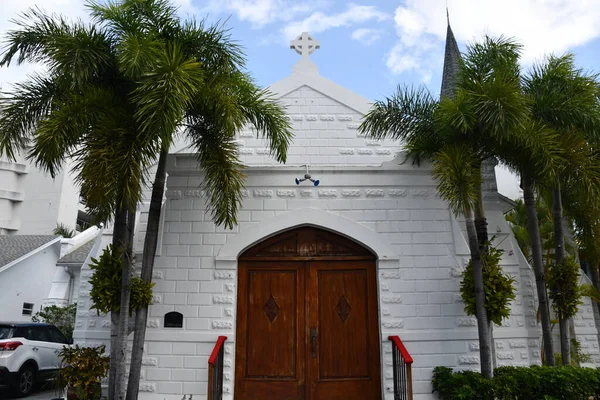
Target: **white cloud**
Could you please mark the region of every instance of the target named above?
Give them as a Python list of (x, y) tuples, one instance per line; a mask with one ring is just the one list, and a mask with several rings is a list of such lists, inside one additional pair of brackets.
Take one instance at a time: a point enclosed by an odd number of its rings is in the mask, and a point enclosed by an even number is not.
[(325, 31), (333, 28), (346, 27), (362, 23), (373, 20), (382, 21), (389, 18), (388, 15), (378, 10), (373, 6), (363, 6), (350, 3), (345, 11), (335, 14), (327, 15), (322, 12), (314, 12), (309, 16), (302, 20), (293, 22), (287, 25), (283, 30), (286, 39), (291, 39), (303, 32), (308, 32), (312, 34)]
[[(305, 15), (316, 9), (326, 6), (330, 0), (308, 0), (301, 2), (290, 0), (211, 0), (200, 12), (221, 14), (224, 13), (229, 13), (233, 14), (242, 21), (247, 21), (255, 28), (261, 28), (266, 25), (276, 22), (285, 21), (289, 21), (302, 15)], [(179, 0), (182, 1), (190, 1), (188, 0)]]
[(366, 45), (370, 45), (381, 38), (381, 31), (379, 30), (367, 28), (361, 28), (353, 31), (351, 35), (352, 39), (356, 40)]
[[(471, 42), (479, 39), (484, 35), (514, 37), (524, 45), (523, 62), (528, 64), (552, 52), (559, 54), (600, 36), (600, 9), (596, 1), (582, 0), (554, 0), (550, 1), (538, 0), (448, 0), (452, 28), (458, 42)], [(431, 74), (431, 65), (441, 65), (438, 55), (443, 51), (443, 43), (446, 33), (446, 17), (445, 2), (438, 0), (407, 0), (405, 4), (396, 9), (394, 19), (398, 35), (398, 41), (387, 56), (387, 65), (391, 72), (398, 73), (412, 70), (424, 75)]]

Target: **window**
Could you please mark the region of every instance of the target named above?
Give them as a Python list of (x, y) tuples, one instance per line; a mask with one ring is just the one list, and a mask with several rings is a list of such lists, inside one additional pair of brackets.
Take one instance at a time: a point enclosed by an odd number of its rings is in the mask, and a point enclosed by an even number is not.
[(22, 315), (32, 315), (33, 311), (34, 304), (32, 303), (23, 303), (23, 306)]
[(68, 342), (64, 335), (56, 328), (54, 327), (50, 327), (49, 329), (50, 335), (52, 342), (64, 344), (68, 344)]
[(31, 330), (31, 337), (28, 339), (33, 341), (52, 342), (49, 331), (47, 327), (32, 327)]
[(12, 327), (8, 326), (0, 326), (0, 339), (8, 339), (12, 337), (13, 329)]
[(182, 328), (183, 324), (183, 316), (181, 313), (173, 311), (166, 314), (165, 313), (164, 322), (164, 327), (178, 328)]

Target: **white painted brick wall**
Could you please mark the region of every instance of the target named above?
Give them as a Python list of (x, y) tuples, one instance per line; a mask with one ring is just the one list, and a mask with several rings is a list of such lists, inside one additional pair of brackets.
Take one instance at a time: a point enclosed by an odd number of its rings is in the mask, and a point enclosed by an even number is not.
[[(149, 329), (149, 343), (166, 331), (174, 342), (191, 341), (203, 346), (207, 357), (217, 336), (223, 334), (229, 337), (225, 371), (225, 388), (230, 399), (233, 391), (235, 328), (236, 270), (215, 270), (215, 257), (226, 241), (250, 231), (290, 211), (312, 207), (352, 220), (365, 226), (394, 249), (400, 258), (399, 268), (378, 271), (382, 339), (391, 334), (399, 334), (414, 358), (414, 386), (419, 398), (431, 398), (431, 372), (436, 365), (443, 365), (464, 369), (479, 369), (479, 357), (475, 319), (465, 316), (458, 292), (464, 257), (454, 254), (455, 247), (451, 217), (447, 206), (436, 194), (433, 183), (427, 174), (405, 167), (404, 173), (368, 169), (340, 177), (338, 172), (323, 169), (312, 174), (323, 182), (321, 187), (297, 186), (292, 182), (299, 170), (271, 171), (267, 180), (257, 173), (250, 173), (244, 196), (239, 225), (233, 232), (212, 226), (201, 191), (189, 190), (202, 178), (179, 158), (168, 180), (168, 198), (166, 204), (162, 255), (157, 259), (156, 270), (163, 279), (157, 280), (156, 293), (162, 296), (164, 304), (151, 306), (151, 314), (157, 326)], [(518, 300), (514, 306), (515, 315), (506, 326), (495, 328), (498, 364), (530, 363), (539, 343), (539, 330), (520, 322), (518, 315), (524, 316), (529, 304)], [(193, 364), (206, 368), (206, 361), (197, 358), (188, 360), (173, 349), (171, 355), (184, 361), (176, 367), (163, 367), (171, 372), (168, 386), (146, 374), (147, 385), (163, 397), (181, 388), (179, 394), (188, 393), (184, 389), (204, 389), (207, 375), (196, 375), (195, 386), (185, 386), (190, 375), (173, 375), (173, 371), (191, 369)], [(506, 232), (507, 226), (502, 226), (497, 236), (507, 251), (505, 267), (516, 275), (518, 284), (530, 275), (527, 266), (521, 268), (519, 260), (509, 253), (513, 245)], [(194, 317), (185, 317), (183, 331), (162, 329), (162, 315), (177, 308)], [(391, 346), (387, 340), (382, 340), (382, 356), (385, 397), (391, 399)], [(498, 221), (503, 221), (501, 212), (496, 211)]]
[[(431, 374), (434, 367), (440, 365), (464, 369), (479, 369), (479, 359), (476, 320), (465, 315), (458, 291), (461, 273), (468, 258), (462, 233), (464, 223), (454, 221), (447, 206), (439, 197), (427, 171), (404, 164), (399, 159), (382, 167), (370, 167), (392, 159), (398, 150), (398, 144), (390, 141), (374, 142), (361, 137), (356, 130), (361, 117), (360, 113), (307, 86), (303, 86), (283, 96), (296, 136), (290, 149), (287, 166), (275, 165), (264, 144), (250, 129), (239, 134), (240, 157), (250, 168), (237, 226), (230, 230), (214, 226), (206, 209), (206, 199), (200, 187), (203, 178), (192, 156), (170, 155), (167, 197), (163, 209), (159, 254), (155, 266), (155, 303), (151, 306), (141, 383), (142, 399), (178, 400), (186, 393), (202, 399), (207, 390), (207, 359), (219, 334), (229, 336), (225, 348), (225, 399), (232, 400), (234, 381), (235, 313), (237, 273), (235, 269), (216, 269), (215, 258), (224, 245), (296, 210), (314, 208), (351, 221), (371, 231), (374, 238), (389, 244), (399, 259), (398, 267), (378, 270), (379, 301), (382, 343), (382, 371), (385, 400), (392, 399), (391, 345), (386, 336), (399, 334), (414, 358), (413, 375), (416, 400), (431, 400)], [(539, 360), (540, 332), (535, 320), (536, 297), (532, 271), (522, 257), (506, 223), (497, 200), (488, 196), (491, 206), (488, 212), (490, 234), (496, 235), (496, 244), (505, 250), (502, 267), (516, 278), (518, 291), (510, 319), (494, 330), (497, 365), (531, 364)], [(96, 331), (108, 333), (107, 316), (98, 317), (87, 311), (88, 305), (84, 296), (78, 312), (77, 326), (91, 344)], [(322, 181), (320, 187), (293, 184), (294, 177), (303, 177), (304, 171), (299, 165), (310, 163), (313, 177)], [(178, 311), (185, 315), (183, 329), (163, 328), (164, 313)], [(136, 241), (136, 250), (141, 251), (146, 222), (147, 200), (142, 206), (142, 216)], [(87, 289), (84, 270), (82, 294)]]

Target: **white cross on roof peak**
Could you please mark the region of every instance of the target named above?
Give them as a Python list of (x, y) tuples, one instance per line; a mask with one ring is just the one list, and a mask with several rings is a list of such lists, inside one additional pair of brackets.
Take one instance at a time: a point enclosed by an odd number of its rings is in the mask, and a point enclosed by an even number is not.
[(307, 32), (304, 32), (295, 39), (290, 42), (290, 48), (295, 50), (299, 54), (301, 54), (303, 58), (307, 58), (313, 51), (320, 48), (320, 42), (316, 40)]

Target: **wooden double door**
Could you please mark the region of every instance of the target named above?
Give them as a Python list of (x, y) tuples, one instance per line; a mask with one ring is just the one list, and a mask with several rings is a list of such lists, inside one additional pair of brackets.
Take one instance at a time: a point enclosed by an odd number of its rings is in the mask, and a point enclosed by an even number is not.
[(368, 250), (345, 238), (316, 228), (301, 228), (272, 238), (247, 251), (240, 259), (239, 270), (236, 345), (235, 400), (330, 400), (334, 399), (359, 400), (381, 399), (380, 356), (375, 258)]

